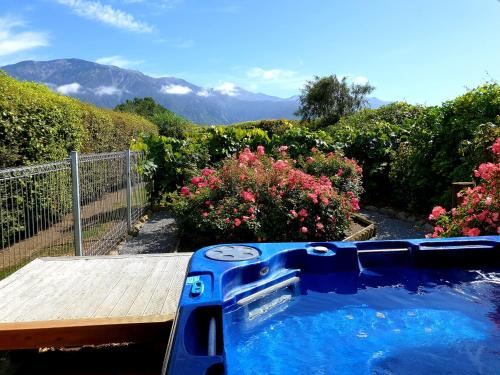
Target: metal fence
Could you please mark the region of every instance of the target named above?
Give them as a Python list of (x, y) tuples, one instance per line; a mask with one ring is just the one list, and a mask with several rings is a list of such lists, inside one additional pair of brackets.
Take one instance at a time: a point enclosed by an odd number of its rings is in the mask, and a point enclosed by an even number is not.
[(126, 151), (122, 152), (83, 155), (73, 152), (69, 158), (59, 162), (32, 166), (0, 170), (0, 279), (37, 257), (44, 256), (77, 255), (91, 255), (106, 254), (122, 240), (135, 221), (142, 215), (148, 200), (148, 193), (142, 171), (143, 153)]

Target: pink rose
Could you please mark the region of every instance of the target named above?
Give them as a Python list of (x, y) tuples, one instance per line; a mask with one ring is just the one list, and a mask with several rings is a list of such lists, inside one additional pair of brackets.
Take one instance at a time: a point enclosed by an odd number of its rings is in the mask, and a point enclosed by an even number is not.
[(446, 209), (440, 206), (437, 206), (432, 209), (432, 213), (429, 216), (429, 220), (436, 220), (442, 215), (446, 214)]

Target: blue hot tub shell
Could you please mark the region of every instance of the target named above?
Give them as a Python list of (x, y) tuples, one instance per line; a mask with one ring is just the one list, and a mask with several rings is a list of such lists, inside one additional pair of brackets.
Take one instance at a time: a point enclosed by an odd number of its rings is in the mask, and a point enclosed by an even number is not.
[[(192, 257), (182, 294), (165, 361), (163, 374), (205, 374), (212, 375), (225, 373), (226, 365), (223, 331), (223, 311), (230, 306), (247, 302), (293, 283), (304, 271), (324, 275), (342, 272), (342, 277), (357, 278), (366, 269), (404, 265), (414, 267), (472, 267), (485, 265), (500, 266), (500, 235), (469, 238), (423, 239), (384, 241), (342, 242), (264, 243), (255, 243), (211, 246), (198, 250)], [(356, 293), (356, 284), (346, 280), (337, 285), (336, 293)], [(331, 288), (327, 282), (317, 285), (318, 290)], [(246, 260), (234, 260), (231, 246), (235, 257), (242, 256)]]

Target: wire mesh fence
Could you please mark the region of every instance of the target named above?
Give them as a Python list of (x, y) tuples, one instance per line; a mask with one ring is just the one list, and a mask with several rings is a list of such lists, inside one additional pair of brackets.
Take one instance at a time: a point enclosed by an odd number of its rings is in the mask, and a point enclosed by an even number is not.
[[(130, 225), (142, 216), (149, 197), (141, 167), (144, 157), (141, 152), (121, 152), (85, 155), (80, 155), (75, 169), (70, 158), (55, 163), (0, 170), (0, 278), (4, 277), (36, 257), (70, 255), (78, 254), (91, 255), (106, 254), (126, 235)], [(78, 169), (80, 186), (74, 186), (75, 174), (71, 170)], [(80, 250), (76, 240), (75, 228), (80, 228), (79, 235), (82, 245)], [(80, 198), (74, 201), (76, 192)], [(75, 216), (75, 209), (78, 208), (79, 214)], [(79, 207), (75, 206), (74, 202), (79, 202)]]

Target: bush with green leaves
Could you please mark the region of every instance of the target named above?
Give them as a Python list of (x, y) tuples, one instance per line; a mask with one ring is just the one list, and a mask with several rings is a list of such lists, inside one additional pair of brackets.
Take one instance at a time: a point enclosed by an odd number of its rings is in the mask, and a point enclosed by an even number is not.
[(214, 163), (240, 152), (245, 147), (255, 148), (259, 145), (267, 146), (270, 142), (267, 132), (258, 128), (242, 129), (237, 127), (217, 126), (208, 128), (206, 132), (206, 143), (210, 157), (211, 162)]
[(149, 179), (153, 181), (153, 199), (160, 199), (163, 194), (174, 191), (197, 172), (201, 168), (207, 165), (210, 159), (206, 143), (197, 138), (178, 139), (178, 138), (154, 135), (144, 135), (132, 146), (132, 150), (145, 152), (147, 159), (144, 172)]
[(153, 98), (149, 97), (143, 98), (135, 98), (132, 100), (127, 100), (123, 103), (116, 106), (115, 110), (121, 112), (134, 113), (147, 119), (158, 126), (160, 134), (171, 137), (184, 138), (188, 132), (194, 128), (192, 122), (179, 115), (178, 115), (159, 104), (155, 102)]
[(137, 140), (134, 145), (134, 149), (145, 151), (149, 161), (147, 169), (151, 172), (150, 176), (154, 181), (156, 197), (160, 197), (166, 193), (172, 192), (190, 178), (196, 168), (211, 167), (217, 167), (222, 160), (235, 155), (247, 147), (254, 149), (258, 146), (268, 147), (271, 156), (280, 157), (279, 147), (284, 144), (288, 145), (288, 154), (291, 158), (308, 157), (311, 153), (311, 149), (328, 152), (337, 150), (327, 133), (323, 131), (312, 131), (301, 125), (285, 124), (286, 128), (281, 134), (273, 134), (271, 139), (266, 131), (257, 127), (249, 129), (229, 126), (218, 126), (206, 128), (199, 128), (195, 131), (190, 132), (182, 139), (171, 137), (145, 135)]
[(446, 102), (440, 107), (428, 107), (411, 125), (407, 136), (394, 155), (390, 173), (390, 183), (393, 188), (395, 201), (412, 210), (422, 212), (437, 204), (449, 207), (451, 200), (451, 183), (458, 181), (470, 181), (472, 177), (471, 172), (477, 164), (492, 159), (487, 153), (487, 145), (500, 135), (500, 85), (493, 83), (480, 86), (453, 100)]
[(97, 152), (121, 150), (127, 149), (131, 141), (140, 132), (157, 133), (157, 127), (143, 118), (136, 115), (116, 112), (100, 108), (54, 93), (47, 87), (41, 84), (17, 81), (0, 71), (0, 168), (5, 167), (60, 160), (68, 156), (70, 151)]
[(413, 106), (406, 103), (393, 103), (375, 110), (371, 109), (365, 109), (351, 116), (343, 118), (336, 124), (331, 126), (326, 129), (335, 144), (348, 156), (356, 159), (363, 168), (365, 177), (364, 186), (366, 193), (364, 197), (366, 201), (378, 204), (384, 204), (393, 200), (393, 193), (390, 188), (389, 175), (392, 161), (401, 143), (406, 140), (413, 121), (423, 113), (424, 109), (418, 106)]

